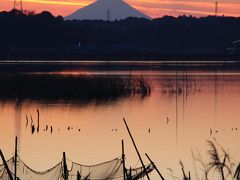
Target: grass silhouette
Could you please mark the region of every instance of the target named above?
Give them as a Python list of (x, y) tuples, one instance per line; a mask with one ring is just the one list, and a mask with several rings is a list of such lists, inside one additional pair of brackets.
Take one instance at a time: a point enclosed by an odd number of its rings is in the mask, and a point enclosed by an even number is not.
[(146, 80), (141, 77), (137, 78), (125, 78), (118, 76), (105, 76), (83, 75), (70, 75), (48, 74), (12, 74), (8, 75), (0, 75), (0, 82), (1, 86), (0, 91), (0, 98), (5, 99), (16, 99), (47, 100), (101, 100), (105, 101), (114, 100), (123, 97), (138, 96), (143, 97), (148, 96), (151, 92), (151, 88), (150, 84)]

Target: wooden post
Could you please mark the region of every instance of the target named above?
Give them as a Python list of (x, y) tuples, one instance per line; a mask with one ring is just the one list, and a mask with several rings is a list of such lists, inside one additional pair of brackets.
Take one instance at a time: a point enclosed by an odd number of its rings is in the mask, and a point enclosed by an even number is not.
[(129, 174), (128, 175), (128, 179), (126, 180), (132, 180), (132, 168), (130, 166)]
[(79, 171), (77, 171), (77, 180), (81, 180), (81, 176)]
[(125, 173), (126, 175), (125, 170), (125, 160), (124, 147), (124, 142), (122, 139), (122, 155), (123, 169), (123, 179), (126, 180), (126, 178)]
[(146, 152), (145, 154), (146, 156), (149, 160), (153, 166), (154, 168), (157, 172), (162, 180), (166, 180), (164, 178), (154, 163), (150, 158)]
[(40, 116), (39, 111), (37, 108), (38, 121), (37, 132), (39, 132), (40, 125), (40, 121), (39, 123), (40, 120)]
[(0, 155), (2, 159), (4, 165), (6, 169), (10, 180), (13, 180), (12, 174), (11, 171), (10, 171), (6, 161), (2, 152), (0, 148)]
[(139, 158), (142, 165), (145, 173), (147, 177), (148, 180), (150, 180), (150, 178), (147, 171), (142, 159), (140, 154), (138, 150), (134, 140), (128, 126), (126, 122), (125, 118), (123, 118), (125, 124), (129, 134), (134, 146)]
[(18, 146), (17, 148), (18, 142), (17, 136), (15, 139), (15, 150), (14, 163), (14, 180), (17, 180), (17, 152)]
[(68, 173), (66, 161), (66, 156), (64, 151), (63, 154), (63, 159), (64, 173), (64, 180), (68, 180)]

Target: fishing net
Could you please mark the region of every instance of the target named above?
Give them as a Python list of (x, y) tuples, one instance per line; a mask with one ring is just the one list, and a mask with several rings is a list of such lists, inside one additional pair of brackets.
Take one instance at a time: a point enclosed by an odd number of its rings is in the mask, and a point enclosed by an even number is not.
[(21, 178), (19, 179), (22, 180), (60, 180), (62, 177), (62, 162), (59, 163), (55, 166), (48, 170), (40, 172), (36, 171), (33, 170), (29, 167), (19, 158), (18, 157), (17, 173), (17, 177)]
[(9, 180), (8, 174), (7, 173), (5, 169), (2, 169), (0, 172), (0, 179), (3, 180)]
[(3, 173), (4, 168), (5, 168), (3, 164), (0, 164), (0, 176), (1, 178), (1, 174)]
[[(79, 164), (75, 162), (71, 162), (71, 167), (68, 171), (68, 180), (79, 180), (77, 179), (86, 180), (112, 180), (116, 179), (123, 180), (123, 163), (122, 158), (116, 158), (112, 160), (102, 163), (95, 165), (88, 166)], [(28, 166), (18, 157), (17, 166), (17, 177), (21, 180), (64, 180), (64, 171), (63, 160), (55, 166), (48, 170), (40, 172), (36, 171), (32, 169)], [(142, 168), (137, 168), (135, 169), (126, 169), (127, 174), (132, 177), (128, 179), (135, 180), (140, 179), (146, 175)], [(0, 180), (8, 180), (10, 179), (6, 169), (4, 165), (0, 165)], [(14, 177), (13, 172), (14, 174), (14, 158), (10, 158), (7, 162), (8, 167), (12, 174), (12, 177)], [(148, 173), (154, 169), (152, 165), (146, 165), (146, 169)]]
[[(5, 167), (2, 163), (0, 166), (0, 179), (3, 180), (9, 180), (9, 176), (6, 169), (5, 168)], [(7, 164), (11, 172), (14, 172), (14, 159), (13, 157), (7, 161)], [(13, 171), (11, 171), (12, 169)], [(12, 175), (13, 177), (13, 174)]]
[[(39, 172), (33, 170), (29, 167), (18, 157), (17, 166), (17, 177), (21, 180), (61, 180), (62, 176), (62, 162), (61, 162), (52, 168), (48, 170)], [(4, 165), (0, 165), (0, 179), (3, 180), (9, 180), (9, 176), (6, 169), (5, 169)], [(14, 174), (14, 158), (11, 158), (7, 163), (8, 167), (11, 172), (13, 177), (14, 177), (13, 172)]]
[[(141, 168), (129, 169), (125, 170), (127, 171), (128, 177), (130, 176), (131, 178), (128, 178), (134, 180), (135, 180), (143, 178), (145, 175), (146, 177), (146, 174), (143, 168), (144, 167), (139, 167)], [(152, 172), (154, 169), (153, 165), (152, 164), (148, 164), (150, 165), (145, 166), (145, 168), (147, 172), (148, 173)]]
[(5, 177), (6, 173), (5, 172), (4, 166), (2, 165), (0, 165), (0, 179), (6, 178)]
[(78, 171), (80, 175), (81, 175), (82, 179), (87, 178), (87, 179), (98, 180), (117, 179), (123, 179), (123, 168), (122, 159), (118, 158), (117, 158), (110, 161), (95, 165), (89, 166), (83, 165), (73, 162), (72, 163), (72, 167), (70, 171), (69, 172), (69, 180), (76, 180), (77, 175)]
[[(72, 163), (72, 167), (70, 171), (69, 172), (69, 180), (76, 180), (78, 172), (82, 179), (95, 180), (104, 180), (123, 179), (123, 163), (122, 158), (117, 158), (100, 164), (89, 166), (83, 165), (73, 162)], [(126, 169), (126, 172), (131, 178), (128, 179), (135, 180), (140, 179), (144, 177), (146, 174), (143, 168), (136, 168), (134, 169)], [(149, 174), (154, 168), (151, 164), (146, 166), (146, 170)]]

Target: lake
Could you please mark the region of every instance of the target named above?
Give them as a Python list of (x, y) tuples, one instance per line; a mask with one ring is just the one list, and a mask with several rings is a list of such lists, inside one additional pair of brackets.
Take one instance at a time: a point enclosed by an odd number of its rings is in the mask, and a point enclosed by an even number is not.
[[(18, 154), (32, 169), (40, 171), (48, 169), (62, 160), (62, 152), (66, 152), (67, 160), (90, 165), (100, 163), (121, 156), (121, 142), (123, 138), (125, 145), (126, 165), (133, 168), (141, 165), (122, 118), (126, 119), (143, 159), (146, 164), (150, 163), (145, 156), (145, 152), (150, 156), (166, 179), (173, 179), (173, 176), (182, 177), (181, 167), (179, 161), (183, 162), (186, 172), (191, 171), (193, 179), (197, 179), (193, 168), (196, 164), (198, 170), (197, 175), (203, 177), (202, 165), (194, 163), (192, 152), (201, 154), (203, 161), (210, 162), (208, 152), (209, 148), (206, 140), (215, 141), (230, 154), (236, 166), (239, 162), (240, 144), (238, 144), (240, 133), (239, 107), (240, 103), (240, 71), (234, 67), (234, 62), (167, 62), (159, 61), (149, 62), (143, 61), (103, 62), (97, 61), (69, 62), (65, 61), (59, 62), (37, 62), (33, 63), (26, 61), (19, 63), (12, 61), (0, 63), (1, 76), (14, 73), (31, 75), (40, 74), (72, 76), (82, 74), (91, 76), (118, 77), (129, 78), (127, 77), (143, 78), (148, 81), (152, 88), (151, 94), (145, 97), (139, 96), (122, 97), (108, 101), (93, 100), (89, 101), (70, 101), (45, 99), (42, 101), (29, 98), (22, 99), (4, 98), (0, 99), (0, 146), (7, 160), (14, 155), (14, 142), (16, 135), (19, 140)], [(30, 116), (36, 124), (38, 108), (40, 116), (40, 131), (32, 134), (30, 126), (27, 122), (26, 115), (30, 120)], [(157, 172), (151, 172), (151, 179), (159, 179)], [(210, 179), (219, 179), (219, 175), (215, 172)], [(52, 134), (50, 130), (51, 125), (53, 129)]]

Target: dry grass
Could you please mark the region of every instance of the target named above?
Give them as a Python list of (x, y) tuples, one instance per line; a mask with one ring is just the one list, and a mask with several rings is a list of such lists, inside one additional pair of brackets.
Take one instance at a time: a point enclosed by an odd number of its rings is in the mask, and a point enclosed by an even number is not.
[[(182, 177), (179, 177), (175, 176), (173, 170), (172, 170), (168, 168), (168, 169), (170, 173), (171, 179), (186, 180), (196, 179), (197, 180), (210, 180), (214, 179), (229, 180), (240, 180), (240, 163), (233, 163), (232, 159), (230, 155), (222, 146), (218, 144), (216, 140), (214, 139), (213, 141), (207, 140), (208, 151), (207, 149), (208, 160), (204, 160), (199, 152), (195, 152), (195, 154), (192, 150), (193, 163), (194, 167), (193, 168), (195, 172), (186, 171), (186, 169), (182, 161), (179, 162), (182, 173)], [(194, 179), (190, 176), (194, 174)]]
[(59, 75), (37, 74), (33, 75), (19, 74), (14, 75), (0, 75), (0, 82), (1, 86), (0, 91), (0, 97), (3, 98), (39, 100), (95, 100), (104, 100), (108, 101), (123, 97), (137, 96), (144, 97), (148, 96), (151, 92), (151, 88), (150, 84), (146, 80), (141, 77), (135, 79), (131, 78), (123, 78), (119, 76), (103, 76), (81, 75)]

